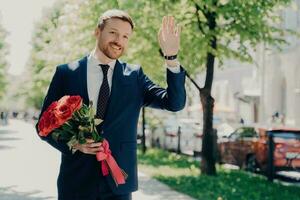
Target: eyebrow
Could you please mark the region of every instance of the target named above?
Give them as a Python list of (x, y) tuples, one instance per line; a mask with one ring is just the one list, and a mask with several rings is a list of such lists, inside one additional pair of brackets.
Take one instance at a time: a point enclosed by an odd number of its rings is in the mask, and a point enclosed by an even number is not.
[[(120, 30), (113, 28), (109, 28), (112, 30), (114, 30), (118, 31)], [(129, 33), (125, 33), (125, 35), (131, 35)]]

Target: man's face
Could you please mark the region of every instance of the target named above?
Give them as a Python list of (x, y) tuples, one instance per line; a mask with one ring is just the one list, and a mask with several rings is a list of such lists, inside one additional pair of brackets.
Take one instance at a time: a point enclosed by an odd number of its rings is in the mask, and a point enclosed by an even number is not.
[(113, 59), (117, 59), (121, 56), (123, 55), (124, 51), (127, 47), (129, 38), (132, 33), (132, 29), (130, 24), (128, 22), (115, 18), (111, 18), (106, 21), (103, 30), (100, 30), (100, 28), (96, 28), (95, 35), (97, 39), (97, 45), (98, 47), (108, 58)]

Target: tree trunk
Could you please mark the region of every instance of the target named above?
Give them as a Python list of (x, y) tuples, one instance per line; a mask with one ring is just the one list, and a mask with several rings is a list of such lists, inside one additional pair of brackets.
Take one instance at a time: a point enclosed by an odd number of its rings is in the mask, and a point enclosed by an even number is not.
[[(203, 8), (195, 2), (196, 14), (198, 23), (198, 27), (202, 34), (210, 37), (209, 44), (210, 48), (207, 53), (206, 58), (206, 76), (204, 88), (200, 88), (198, 84), (187, 74), (188, 77), (197, 88), (200, 94), (200, 100), (202, 105), (203, 111), (203, 126), (202, 149), (202, 160), (200, 164), (201, 172), (203, 174), (212, 175), (216, 175), (216, 170), (215, 166), (217, 154), (217, 137), (216, 132), (213, 128), (213, 114), (214, 100), (211, 94), (214, 72), (215, 57), (215, 53), (217, 49), (217, 37), (215, 33), (217, 25), (216, 21), (217, 15), (212, 9)], [(201, 21), (199, 15), (200, 11), (206, 18), (207, 22)], [(202, 26), (203, 22), (207, 24), (209, 28), (209, 32), (205, 31)], [(212, 4), (217, 7), (218, 0), (213, 0)]]
[(210, 90), (201, 89), (203, 90), (200, 93), (200, 97), (202, 105), (203, 111), (203, 128), (202, 147), (202, 151), (201, 170), (202, 174), (213, 175), (217, 174), (216, 173), (215, 163), (216, 161), (216, 157), (215, 153), (216, 149), (216, 141), (214, 136), (213, 127), (213, 114), (214, 100), (210, 94)]
[[(211, 88), (213, 79), (214, 67), (214, 62), (215, 58), (213, 54), (208, 53), (207, 57), (206, 74), (206, 79), (204, 88), (200, 88), (198, 84), (192, 79), (188, 73), (186, 73), (187, 76), (196, 87), (200, 94), (200, 100), (202, 105), (203, 115), (203, 126), (202, 149), (202, 160), (200, 166), (202, 174), (212, 175), (216, 175), (216, 170), (215, 165), (217, 154), (216, 155), (217, 143), (217, 138), (216, 133), (213, 128), (213, 114), (214, 100), (211, 94)], [(212, 45), (216, 45), (216, 41)]]
[[(206, 59), (206, 76), (204, 88), (200, 90), (200, 98), (203, 110), (203, 135), (202, 148), (202, 152), (201, 173), (209, 175), (216, 175), (216, 170), (215, 166), (216, 160), (216, 152), (217, 146), (216, 135), (213, 129), (213, 114), (214, 100), (211, 94), (214, 72), (215, 56), (212, 51), (208, 51)], [(216, 13), (212, 12), (206, 12), (206, 18), (207, 18), (210, 31), (211, 32), (215, 31), (216, 27)], [(210, 47), (215, 51), (217, 48), (217, 39), (214, 34), (210, 39)]]

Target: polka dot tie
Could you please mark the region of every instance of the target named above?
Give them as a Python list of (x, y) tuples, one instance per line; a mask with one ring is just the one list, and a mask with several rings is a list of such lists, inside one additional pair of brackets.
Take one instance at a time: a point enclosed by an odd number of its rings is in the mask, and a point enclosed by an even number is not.
[(108, 83), (107, 74), (109, 67), (109, 65), (105, 65), (101, 64), (99, 65), (102, 69), (103, 73), (103, 79), (102, 84), (100, 88), (98, 97), (97, 106), (96, 118), (104, 119), (105, 112), (107, 105), (110, 93), (109, 85)]

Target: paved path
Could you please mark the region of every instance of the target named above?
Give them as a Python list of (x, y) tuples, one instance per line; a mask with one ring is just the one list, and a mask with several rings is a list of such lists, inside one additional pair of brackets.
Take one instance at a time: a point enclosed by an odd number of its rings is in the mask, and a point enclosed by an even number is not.
[[(41, 141), (36, 135), (33, 125), (19, 120), (11, 120), (8, 126), (0, 126), (0, 200), (53, 200), (57, 199), (56, 192), (56, 180), (58, 173), (59, 161), (60, 157), (59, 152), (46, 143)], [(150, 178), (144, 174), (139, 173), (139, 191), (133, 193), (133, 200), (191, 200), (193, 199), (172, 190), (168, 187), (155, 180)]]

